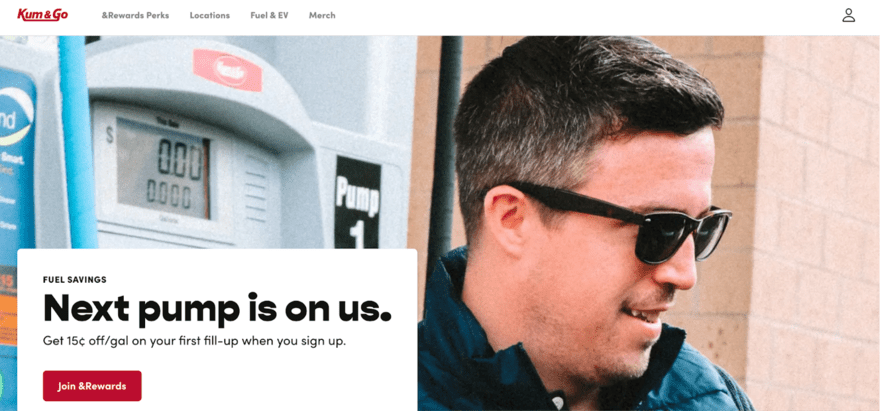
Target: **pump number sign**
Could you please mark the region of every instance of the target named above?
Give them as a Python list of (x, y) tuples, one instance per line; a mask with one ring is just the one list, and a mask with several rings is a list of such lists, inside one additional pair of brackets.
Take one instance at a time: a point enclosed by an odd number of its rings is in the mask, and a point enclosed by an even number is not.
[(379, 220), (381, 169), (380, 165), (341, 156), (337, 156), (334, 201), (334, 220), (335, 248), (378, 248), (379, 242)]

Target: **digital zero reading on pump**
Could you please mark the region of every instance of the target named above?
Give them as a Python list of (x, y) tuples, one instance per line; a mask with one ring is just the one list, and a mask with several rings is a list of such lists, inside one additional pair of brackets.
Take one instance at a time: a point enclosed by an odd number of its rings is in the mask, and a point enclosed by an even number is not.
[(118, 137), (118, 198), (121, 203), (160, 211), (201, 218), (210, 219), (209, 161), (210, 147), (210, 140), (178, 132), (173, 132), (122, 118), (117, 118)]

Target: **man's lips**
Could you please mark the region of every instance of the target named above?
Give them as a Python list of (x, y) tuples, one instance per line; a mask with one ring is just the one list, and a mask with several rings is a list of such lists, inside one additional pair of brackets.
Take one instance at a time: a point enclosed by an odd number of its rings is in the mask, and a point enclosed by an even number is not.
[(637, 308), (624, 307), (620, 310), (624, 313), (635, 318), (637, 318), (648, 323), (657, 323), (661, 314), (669, 309), (671, 305), (662, 305), (664, 306), (648, 307), (635, 307)]

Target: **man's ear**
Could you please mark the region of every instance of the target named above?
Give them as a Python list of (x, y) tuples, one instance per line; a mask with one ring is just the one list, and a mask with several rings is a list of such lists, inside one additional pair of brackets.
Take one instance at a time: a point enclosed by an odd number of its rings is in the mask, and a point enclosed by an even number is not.
[(540, 224), (537, 209), (531, 204), (523, 193), (509, 186), (503, 185), (490, 189), (484, 199), (483, 212), (484, 236), (490, 236), (500, 248), (511, 255), (518, 256), (523, 252), (530, 233), (536, 223)]

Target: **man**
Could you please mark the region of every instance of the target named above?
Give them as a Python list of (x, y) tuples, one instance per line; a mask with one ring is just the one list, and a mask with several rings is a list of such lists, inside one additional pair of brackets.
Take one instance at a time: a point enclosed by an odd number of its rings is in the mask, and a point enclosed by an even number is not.
[(455, 124), (459, 194), (469, 247), (453, 251), (439, 262), (427, 282), (425, 319), (419, 324), (419, 406), (423, 409), (689, 409), (700, 410), (751, 409), (751, 404), (733, 380), (686, 343), (682, 330), (662, 324), (659, 317), (673, 305), (674, 291), (691, 289), (697, 280), (695, 262), (709, 256), (719, 241), (732, 213), (711, 206), (711, 176), (714, 163), (713, 129), (721, 126), (724, 109), (710, 81), (645, 40), (633, 38), (544, 38), (527, 38), (505, 50), (502, 56), (489, 63), (470, 83), (462, 99)]

